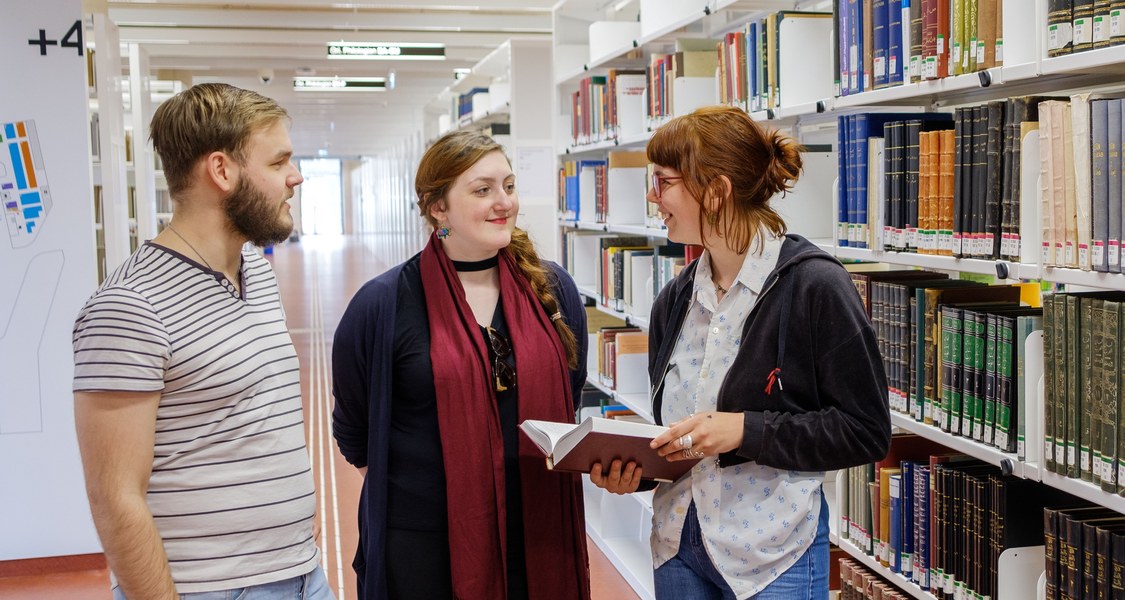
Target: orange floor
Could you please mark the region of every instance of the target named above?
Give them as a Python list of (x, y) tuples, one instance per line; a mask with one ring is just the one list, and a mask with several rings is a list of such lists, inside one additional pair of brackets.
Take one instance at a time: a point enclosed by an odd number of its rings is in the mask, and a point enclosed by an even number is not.
[[(336, 452), (330, 436), (331, 386), (328, 359), (334, 330), (349, 299), (360, 285), (388, 267), (361, 242), (351, 237), (306, 236), (302, 241), (275, 249), (272, 260), (277, 275), (292, 336), (301, 361), (308, 438), (319, 495), (323, 565), (339, 600), (355, 598), (355, 576), (350, 566), (357, 540), (356, 508), (361, 477)], [(71, 560), (0, 562), (0, 600), (107, 600), (111, 598), (104, 561), (97, 556)], [(631, 600), (638, 597), (595, 545), (589, 543), (593, 600)]]

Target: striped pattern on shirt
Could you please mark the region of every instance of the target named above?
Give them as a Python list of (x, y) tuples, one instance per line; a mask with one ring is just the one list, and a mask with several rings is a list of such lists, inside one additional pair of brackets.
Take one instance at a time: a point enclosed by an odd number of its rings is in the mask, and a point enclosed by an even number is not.
[(272, 266), (254, 251), (242, 251), (242, 299), (223, 276), (163, 247), (147, 243), (106, 279), (78, 315), (73, 336), (75, 366), (73, 388), (76, 392), (162, 392), (156, 419), (154, 461), (146, 500), (162, 537), (179, 594), (246, 587), (302, 575), (314, 569), (320, 557), (311, 532), (315, 505), (313, 480), (304, 434), (298, 359), (286, 325)]

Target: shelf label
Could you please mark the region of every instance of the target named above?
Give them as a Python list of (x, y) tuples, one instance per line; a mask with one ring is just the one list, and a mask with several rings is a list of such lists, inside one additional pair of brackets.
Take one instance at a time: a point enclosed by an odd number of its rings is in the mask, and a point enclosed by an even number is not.
[(39, 46), (41, 56), (46, 56), (48, 47), (55, 46), (62, 48), (74, 48), (77, 52), (77, 56), (84, 56), (83, 28), (81, 20), (76, 20), (65, 33), (61, 40), (48, 38), (46, 29), (39, 28), (36, 37), (28, 39), (28, 44), (34, 46)]

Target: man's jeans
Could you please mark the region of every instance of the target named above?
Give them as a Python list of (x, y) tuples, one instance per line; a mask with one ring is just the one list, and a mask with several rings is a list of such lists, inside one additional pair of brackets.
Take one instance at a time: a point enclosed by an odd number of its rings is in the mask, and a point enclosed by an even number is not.
[[(695, 507), (692, 503), (687, 514), (678, 554), (655, 570), (655, 595), (658, 600), (678, 600), (690, 598), (694, 600), (734, 600), (735, 596), (713, 564), (704, 547)], [(823, 600), (828, 597), (829, 553), (829, 509), (823, 498), (816, 536), (812, 544), (797, 562), (749, 600)]]
[[(186, 593), (180, 595), (181, 600), (335, 600), (335, 597), (321, 568), (317, 568), (305, 575), (271, 583), (236, 589), (207, 592)], [(115, 586), (113, 590), (114, 600), (127, 600), (120, 588)]]

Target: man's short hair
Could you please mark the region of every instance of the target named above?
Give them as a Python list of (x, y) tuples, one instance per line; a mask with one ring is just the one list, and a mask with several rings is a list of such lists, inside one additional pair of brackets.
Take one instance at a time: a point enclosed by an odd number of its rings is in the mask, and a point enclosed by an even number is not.
[(269, 127), (281, 119), (288, 119), (288, 112), (275, 101), (255, 92), (220, 83), (206, 83), (196, 85), (164, 102), (155, 111), (150, 128), (150, 137), (163, 165), (163, 169), (170, 193), (174, 196), (192, 187), (191, 171), (198, 160), (212, 152), (221, 151), (230, 154), (239, 164), (245, 161), (244, 151), (247, 141), (255, 131)]

